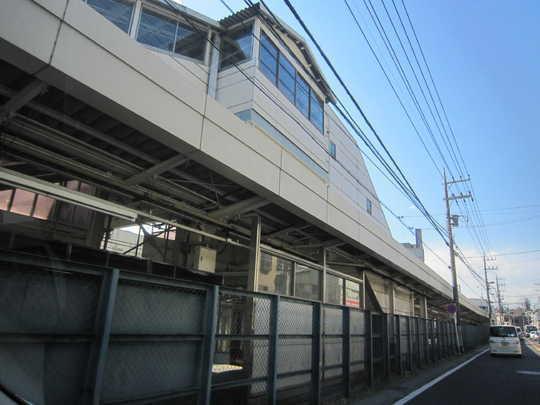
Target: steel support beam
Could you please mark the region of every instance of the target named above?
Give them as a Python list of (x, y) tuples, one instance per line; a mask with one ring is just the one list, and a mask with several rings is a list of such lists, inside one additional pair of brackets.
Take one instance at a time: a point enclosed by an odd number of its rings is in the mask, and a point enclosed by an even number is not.
[(89, 371), (86, 392), (90, 395), (86, 397), (85, 402), (93, 405), (97, 405), (101, 403), (101, 394), (103, 385), (106, 362), (112, 325), (112, 320), (117, 291), (119, 276), (119, 269), (111, 269), (110, 272), (105, 273), (102, 281), (96, 326), (96, 341), (89, 362)]
[(205, 309), (206, 307), (205, 338), (204, 336), (202, 359), (200, 391), (198, 401), (199, 405), (211, 405), (211, 397), (212, 375), (214, 354), (215, 350), (217, 326), (219, 306), (219, 286), (211, 286), (207, 291)]
[(34, 80), (17, 93), (14, 94), (0, 109), (0, 124), (12, 118), (16, 113), (19, 110), (27, 104), (33, 99), (39, 95), (44, 92), (47, 87), (45, 83), (39, 80)]
[(260, 268), (261, 248), (261, 234), (262, 224), (260, 216), (254, 216), (252, 219), (251, 233), (250, 248), (249, 264), (248, 283), (248, 290), (253, 291), (258, 291), (258, 281)]
[(144, 171), (134, 175), (130, 177), (125, 180), (126, 184), (134, 185), (146, 181), (154, 176), (156, 176), (168, 171), (190, 160), (190, 159), (184, 156), (179, 154), (157, 164)]
[[(74, 119), (68, 115), (55, 110), (35, 102), (30, 102), (26, 105), (33, 110), (49, 117), (85, 134), (104, 142), (152, 164), (158, 164), (159, 160), (153, 156), (149, 155), (142, 151), (118, 140), (104, 133), (99, 131), (92, 127)], [(193, 176), (173, 168), (170, 172), (181, 178), (195, 183), (200, 187), (217, 194), (222, 195), (222, 193), (214, 187), (210, 186)], [(0, 84), (0, 94), (11, 97), (15, 94), (15, 92)]]
[(270, 204), (270, 202), (258, 196), (256, 196), (231, 204), (216, 210), (210, 212), (209, 216), (216, 219), (228, 219), (236, 217), (242, 214)]

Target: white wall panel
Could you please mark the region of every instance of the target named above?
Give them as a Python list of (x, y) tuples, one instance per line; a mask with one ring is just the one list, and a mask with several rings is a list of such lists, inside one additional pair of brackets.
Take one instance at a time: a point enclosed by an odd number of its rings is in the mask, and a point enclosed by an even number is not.
[[(94, 10), (81, 1), (70, 1), (65, 17), (65, 21), (92, 41), (100, 46), (116, 58), (122, 61), (130, 68), (137, 71), (165, 91), (172, 94), (190, 108), (202, 113), (203, 112), (206, 95), (205, 91), (201, 92), (200, 87), (193, 84), (195, 79), (190, 73), (167, 64), (164, 64), (160, 57), (156, 57), (155, 53), (132, 39), (125, 33), (115, 26)], [(103, 68), (104, 76), (108, 76), (108, 71)], [(72, 51), (76, 52), (77, 48), (73, 47)]]
[(269, 160), (262, 155), (254, 152), (251, 148), (205, 118), (204, 124), (201, 150), (237, 172), (264, 187), (270, 191), (277, 194), (279, 190), (280, 172), (279, 167), (275, 165)]
[[(28, 71), (34, 71), (42, 67), (44, 63), (48, 63), (54, 47), (54, 42), (61, 22), (52, 12), (58, 11), (62, 4), (57, 1), (49, 1), (43, 3), (50, 3), (51, 13), (29, 0), (2, 0), (0, 4), (1, 8), (0, 13), (0, 53), (13, 63), (24, 63), (23, 68)], [(39, 62), (25, 57), (22, 52), (26, 53), (39, 60)], [(6, 44), (12, 45), (16, 49), (6, 48)]]
[[(183, 141), (196, 147), (200, 145), (202, 122), (202, 116), (165, 90), (117, 58), (112, 58), (109, 52), (71, 28), (64, 24), (61, 28), (52, 62), (52, 66), (61, 71), (97, 92), (149, 121)], [(102, 69), (95, 69), (96, 64)]]
[(322, 198), (302, 184), (301, 182), (295, 179), (283, 171), (281, 171), (280, 182), (280, 196), (289, 202), (299, 207), (307, 213), (325, 222), (327, 221), (327, 206), (326, 199)]

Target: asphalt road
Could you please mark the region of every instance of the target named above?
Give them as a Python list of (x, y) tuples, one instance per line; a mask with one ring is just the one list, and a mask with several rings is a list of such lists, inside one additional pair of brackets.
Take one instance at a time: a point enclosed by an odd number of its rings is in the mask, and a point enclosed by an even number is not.
[[(438, 404), (498, 404), (511, 405), (540, 404), (540, 354), (535, 354), (527, 345), (523, 344), (523, 358), (491, 357), (488, 352), (484, 354), (411, 400), (407, 403), (413, 405)], [(539, 374), (524, 374), (523, 372), (531, 371)]]

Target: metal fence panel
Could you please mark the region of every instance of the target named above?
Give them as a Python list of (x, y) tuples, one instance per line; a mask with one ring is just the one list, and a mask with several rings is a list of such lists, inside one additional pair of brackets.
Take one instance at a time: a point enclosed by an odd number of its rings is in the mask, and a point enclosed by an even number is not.
[[(386, 379), (391, 371), (397, 373), (414, 369), (455, 353), (456, 339), (453, 322), (365, 312), (356, 309), (267, 294), (246, 292), (213, 286), (136, 277), (121, 273), (117, 289), (112, 287), (111, 269), (59, 272), (37, 266), (12, 267), (0, 261), (0, 340), (0, 381), (29, 400), (38, 403), (77, 403), (82, 401), (81, 393), (92, 391), (100, 401), (133, 401), (139, 399), (156, 402), (166, 398), (188, 404), (197, 402), (224, 405), (319, 402), (324, 395), (346, 395)], [(465, 350), (487, 342), (489, 326), (462, 324), (461, 330)]]

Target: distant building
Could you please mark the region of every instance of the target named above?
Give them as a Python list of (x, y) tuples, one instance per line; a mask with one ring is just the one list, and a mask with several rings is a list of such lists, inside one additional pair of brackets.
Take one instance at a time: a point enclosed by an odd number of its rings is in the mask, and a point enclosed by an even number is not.
[(407, 243), (402, 243), (402, 244), (405, 248), (411, 252), (419, 259), (424, 262), (425, 260), (423, 244), (422, 230), (420, 229), (415, 229), (415, 244)]

